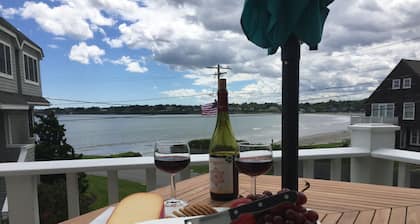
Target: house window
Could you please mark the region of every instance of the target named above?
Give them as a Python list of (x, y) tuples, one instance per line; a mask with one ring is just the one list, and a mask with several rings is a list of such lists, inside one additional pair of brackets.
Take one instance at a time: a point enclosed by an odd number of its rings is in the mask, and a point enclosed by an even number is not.
[(392, 103), (373, 103), (372, 106), (371, 111), (372, 109), (371, 115), (373, 117), (394, 117), (394, 104)]
[(25, 80), (30, 82), (37, 83), (38, 83), (39, 79), (38, 70), (38, 62), (36, 58), (28, 55), (24, 53), (25, 76)]
[(393, 79), (392, 82), (392, 89), (400, 89), (400, 79)]
[(404, 78), (403, 81), (403, 89), (406, 89), (411, 88), (411, 78)]
[(415, 103), (413, 102), (408, 102), (403, 104), (403, 120), (414, 120), (415, 116)]
[(5, 44), (5, 43), (0, 42), (0, 76), (6, 77), (8, 78), (12, 77), (11, 66), (11, 51), (10, 46)]
[(410, 144), (413, 145), (420, 146), (420, 129), (411, 129), (410, 132)]

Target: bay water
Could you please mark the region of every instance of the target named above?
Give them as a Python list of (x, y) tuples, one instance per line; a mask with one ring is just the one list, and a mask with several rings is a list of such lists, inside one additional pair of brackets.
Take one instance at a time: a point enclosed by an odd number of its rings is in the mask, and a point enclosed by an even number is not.
[[(190, 115), (58, 115), (59, 122), (65, 125), (68, 142), (75, 148), (76, 152), (91, 155), (106, 155), (110, 154), (130, 151), (139, 152), (145, 155), (151, 155), (153, 150), (154, 141), (161, 140), (181, 139), (190, 140), (211, 137), (216, 121), (216, 117), (212, 116)], [(246, 140), (255, 143), (269, 143), (273, 140), (276, 142), (281, 140), (281, 114), (233, 114), (229, 116), (237, 139)], [(347, 130), (350, 120), (350, 115), (322, 114), (301, 114), (299, 122), (299, 136), (308, 136)]]

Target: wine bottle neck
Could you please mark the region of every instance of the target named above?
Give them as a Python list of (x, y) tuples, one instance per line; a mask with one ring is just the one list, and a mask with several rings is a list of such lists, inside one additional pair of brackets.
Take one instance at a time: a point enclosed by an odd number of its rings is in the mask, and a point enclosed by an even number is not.
[(228, 112), (228, 94), (226, 89), (219, 89), (218, 92), (218, 101), (217, 105), (218, 109), (218, 113), (227, 112)]

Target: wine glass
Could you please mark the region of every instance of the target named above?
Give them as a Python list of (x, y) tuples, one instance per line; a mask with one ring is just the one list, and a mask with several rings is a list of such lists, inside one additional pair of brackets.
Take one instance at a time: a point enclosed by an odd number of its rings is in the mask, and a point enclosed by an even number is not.
[(236, 161), (236, 165), (239, 171), (240, 172), (245, 174), (251, 177), (251, 194), (256, 195), (256, 177), (260, 175), (264, 174), (270, 170), (273, 164), (272, 153), (271, 145), (267, 144), (252, 144), (246, 143), (239, 145), (240, 152), (239, 157)]
[(165, 201), (165, 207), (168, 209), (175, 209), (187, 205), (187, 202), (177, 199), (176, 198), (176, 188), (175, 177), (177, 173), (185, 168), (189, 165), (190, 161), (190, 150), (187, 142), (180, 140), (170, 140), (166, 141), (156, 141), (155, 146), (154, 156), (155, 166), (159, 169), (170, 174), (171, 195), (170, 198)]

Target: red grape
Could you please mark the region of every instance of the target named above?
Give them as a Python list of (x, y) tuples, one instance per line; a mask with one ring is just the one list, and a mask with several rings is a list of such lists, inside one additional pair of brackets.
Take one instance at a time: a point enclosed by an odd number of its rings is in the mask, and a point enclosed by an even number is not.
[(312, 210), (310, 210), (305, 214), (305, 218), (309, 220), (310, 221), (314, 222), (318, 220), (319, 216), (318, 213)]
[(306, 195), (302, 192), (297, 192), (297, 199), (296, 204), (298, 205), (302, 205), (306, 203), (307, 202), (307, 198)]

